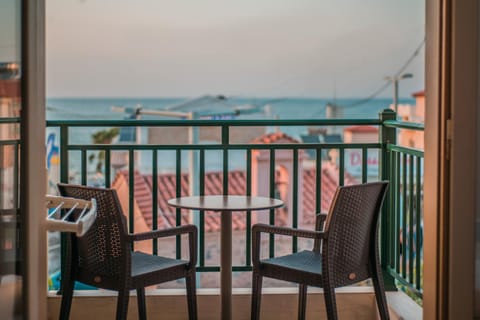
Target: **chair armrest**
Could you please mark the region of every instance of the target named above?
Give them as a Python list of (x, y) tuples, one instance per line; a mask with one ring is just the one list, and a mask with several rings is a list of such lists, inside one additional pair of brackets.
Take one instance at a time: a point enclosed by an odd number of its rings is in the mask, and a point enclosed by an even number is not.
[(260, 258), (260, 245), (261, 233), (265, 233), (282, 235), (291, 236), (295, 236), (303, 238), (318, 239), (323, 239), (325, 235), (324, 235), (323, 231), (315, 231), (300, 229), (295, 229), (287, 227), (281, 227), (264, 224), (255, 224), (252, 228), (252, 261), (254, 267), (258, 265)]
[(295, 236), (304, 238), (319, 239), (323, 238), (323, 232), (319, 231), (314, 231), (302, 229), (296, 229), (287, 227), (283, 227), (275, 226), (264, 224), (256, 224), (252, 226), (252, 234), (256, 234), (265, 233), (282, 235), (291, 236)]
[(327, 213), (319, 213), (317, 214), (316, 215), (316, 226), (315, 230), (318, 231), (322, 231), (324, 227), (324, 223), (325, 223), (327, 217)]
[[(325, 222), (327, 217), (327, 214), (325, 213), (319, 213), (316, 215), (316, 219), (315, 230), (318, 231), (323, 231), (324, 229)], [(314, 243), (314, 247), (313, 251), (318, 252), (320, 252), (321, 243), (321, 239), (315, 239)]]
[(167, 229), (157, 230), (146, 232), (141, 233), (129, 234), (127, 236), (128, 241), (132, 242), (135, 241), (140, 241), (153, 239), (174, 236), (189, 233), (197, 233), (197, 227), (193, 225), (183, 225)]
[(195, 225), (184, 225), (180, 226), (167, 229), (159, 230), (134, 234), (127, 234), (127, 241), (131, 242), (147, 240), (180, 235), (188, 233), (189, 241), (189, 267), (195, 267), (197, 262), (197, 238), (198, 230)]

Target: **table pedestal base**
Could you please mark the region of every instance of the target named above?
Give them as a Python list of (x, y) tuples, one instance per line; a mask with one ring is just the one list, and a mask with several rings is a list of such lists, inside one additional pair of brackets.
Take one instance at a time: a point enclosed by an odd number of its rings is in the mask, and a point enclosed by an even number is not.
[(269, 198), (253, 196), (225, 195), (200, 196), (182, 197), (168, 200), (168, 204), (174, 207), (193, 210), (208, 210), (220, 212), (221, 216), (221, 225), (220, 234), (221, 232), (220, 273), (221, 313), (221, 320), (232, 319), (232, 223), (232, 211), (241, 211), (266, 210), (280, 207), (284, 204), (281, 200)]

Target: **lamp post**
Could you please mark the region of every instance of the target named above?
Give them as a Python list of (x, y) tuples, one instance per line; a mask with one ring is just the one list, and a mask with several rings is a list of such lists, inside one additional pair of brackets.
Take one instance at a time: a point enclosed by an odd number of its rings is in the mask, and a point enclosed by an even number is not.
[[(148, 115), (168, 117), (189, 120), (198, 120), (203, 118), (218, 119), (222, 119), (222, 117), (227, 117), (258, 112), (258, 109), (250, 106), (241, 106), (235, 107), (232, 111), (222, 112), (208, 112), (186, 111), (182, 111), (182, 109), (194, 109), (205, 105), (222, 102), (223, 103), (227, 98), (222, 95), (213, 96), (206, 95), (178, 103), (161, 110), (152, 110), (144, 109), (140, 104), (133, 108), (129, 108), (112, 106), (112, 111), (121, 112), (126, 112), (132, 114), (136, 120), (141, 115)], [(199, 167), (199, 155), (192, 149), (189, 156), (190, 168), (189, 172), (190, 190), (190, 195), (198, 195), (200, 190), (198, 177)], [(199, 142), (199, 127), (189, 126), (188, 135), (188, 141), (189, 145), (197, 145)], [(198, 215), (193, 215), (193, 217), (198, 217)]]
[(390, 81), (392, 82), (393, 86), (393, 100), (394, 110), (397, 115), (398, 109), (398, 85), (399, 81), (403, 79), (412, 78), (413, 76), (414, 75), (410, 73), (406, 73), (404, 74), (398, 75), (390, 77), (386, 77), (385, 80)]

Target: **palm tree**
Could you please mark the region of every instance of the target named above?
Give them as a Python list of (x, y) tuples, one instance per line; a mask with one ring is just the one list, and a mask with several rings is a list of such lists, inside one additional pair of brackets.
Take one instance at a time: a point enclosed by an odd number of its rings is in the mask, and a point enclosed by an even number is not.
[[(112, 128), (99, 131), (92, 134), (92, 142), (95, 144), (112, 144), (113, 139), (119, 135), (119, 128)], [(105, 151), (99, 151), (97, 155), (93, 154), (89, 155), (89, 162), (92, 163), (97, 156), (97, 160), (96, 171), (98, 173), (102, 173), (102, 169), (105, 156)]]

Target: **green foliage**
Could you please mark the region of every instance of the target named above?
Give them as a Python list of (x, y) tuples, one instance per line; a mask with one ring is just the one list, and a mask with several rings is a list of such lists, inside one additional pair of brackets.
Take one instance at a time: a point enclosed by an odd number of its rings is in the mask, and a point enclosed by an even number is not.
[[(119, 128), (112, 128), (99, 131), (92, 134), (92, 142), (95, 144), (111, 144), (114, 138), (119, 135)], [(98, 173), (102, 173), (102, 169), (105, 156), (105, 151), (99, 151), (96, 156), (92, 153), (89, 157), (89, 162), (92, 163), (97, 156), (97, 160), (96, 171)]]
[[(408, 296), (420, 306), (422, 307), (423, 305), (423, 299), (416, 294), (410, 287), (397, 283), (397, 286), (400, 290), (404, 291), (407, 296)], [(420, 282), (423, 288), (423, 263), (422, 261), (420, 268)], [(416, 267), (413, 272), (413, 277), (415, 278), (417, 270)]]
[(408, 296), (421, 307), (423, 306), (423, 299), (420, 297), (412, 290), (409, 287), (399, 284), (398, 287), (400, 290), (404, 291), (407, 296)]
[(107, 129), (95, 132), (92, 136), (92, 142), (95, 144), (111, 144), (111, 143), (115, 137), (119, 135), (119, 128), (109, 128), (111, 129)]

